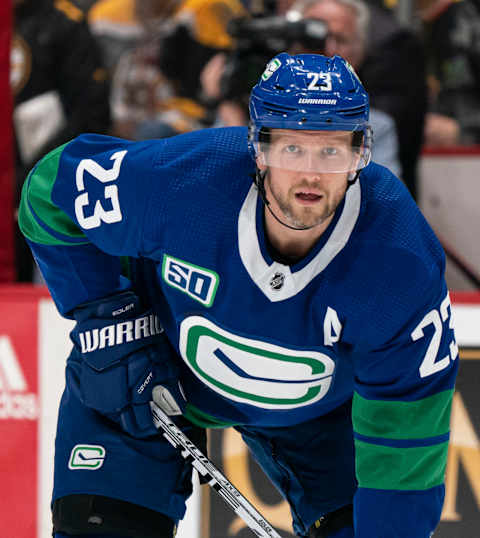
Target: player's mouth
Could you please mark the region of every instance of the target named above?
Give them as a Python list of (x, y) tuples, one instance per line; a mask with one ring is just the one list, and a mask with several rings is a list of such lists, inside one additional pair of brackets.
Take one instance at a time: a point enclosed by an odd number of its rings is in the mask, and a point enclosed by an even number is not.
[(323, 194), (316, 190), (312, 189), (308, 189), (304, 190), (298, 190), (295, 194), (295, 200), (303, 205), (313, 205), (317, 203), (324, 198)]

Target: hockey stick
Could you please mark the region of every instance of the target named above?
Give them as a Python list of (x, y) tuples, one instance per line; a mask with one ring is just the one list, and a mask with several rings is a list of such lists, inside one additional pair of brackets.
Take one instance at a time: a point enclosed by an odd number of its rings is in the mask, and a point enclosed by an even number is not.
[(155, 427), (163, 429), (163, 436), (176, 448), (180, 448), (182, 456), (205, 478), (208, 483), (259, 538), (282, 538), (268, 522), (214, 465), (188, 438), (164, 412), (156, 403), (150, 402)]

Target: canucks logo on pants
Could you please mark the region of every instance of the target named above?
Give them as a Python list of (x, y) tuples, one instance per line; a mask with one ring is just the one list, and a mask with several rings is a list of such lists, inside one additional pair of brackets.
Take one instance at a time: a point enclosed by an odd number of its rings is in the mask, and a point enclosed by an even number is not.
[(93, 470), (97, 470), (102, 466), (105, 459), (106, 452), (105, 448), (99, 445), (77, 444), (72, 450), (69, 461), (68, 466), (70, 470), (82, 469)]

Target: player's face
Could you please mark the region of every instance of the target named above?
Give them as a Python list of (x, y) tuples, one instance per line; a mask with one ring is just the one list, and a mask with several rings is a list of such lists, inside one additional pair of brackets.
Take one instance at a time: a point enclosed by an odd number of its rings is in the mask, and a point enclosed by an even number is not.
[(274, 212), (280, 211), (290, 224), (296, 227), (312, 227), (322, 223), (332, 216), (345, 195), (347, 187), (348, 171), (355, 170), (358, 159), (357, 154), (352, 151), (352, 133), (343, 131), (299, 131), (272, 129), (270, 143), (265, 149), (263, 162), (258, 163), (259, 168), (268, 171), (265, 180), (266, 195)]

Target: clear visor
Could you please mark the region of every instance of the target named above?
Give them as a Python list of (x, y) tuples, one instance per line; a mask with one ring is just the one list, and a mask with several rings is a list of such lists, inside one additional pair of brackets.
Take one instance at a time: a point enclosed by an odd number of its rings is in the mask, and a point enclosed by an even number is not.
[(258, 165), (284, 169), (294, 171), (342, 173), (356, 171), (365, 167), (370, 159), (369, 131), (365, 130), (366, 136), (355, 135), (352, 131), (312, 131), (271, 129), (269, 142), (256, 142), (255, 148)]

